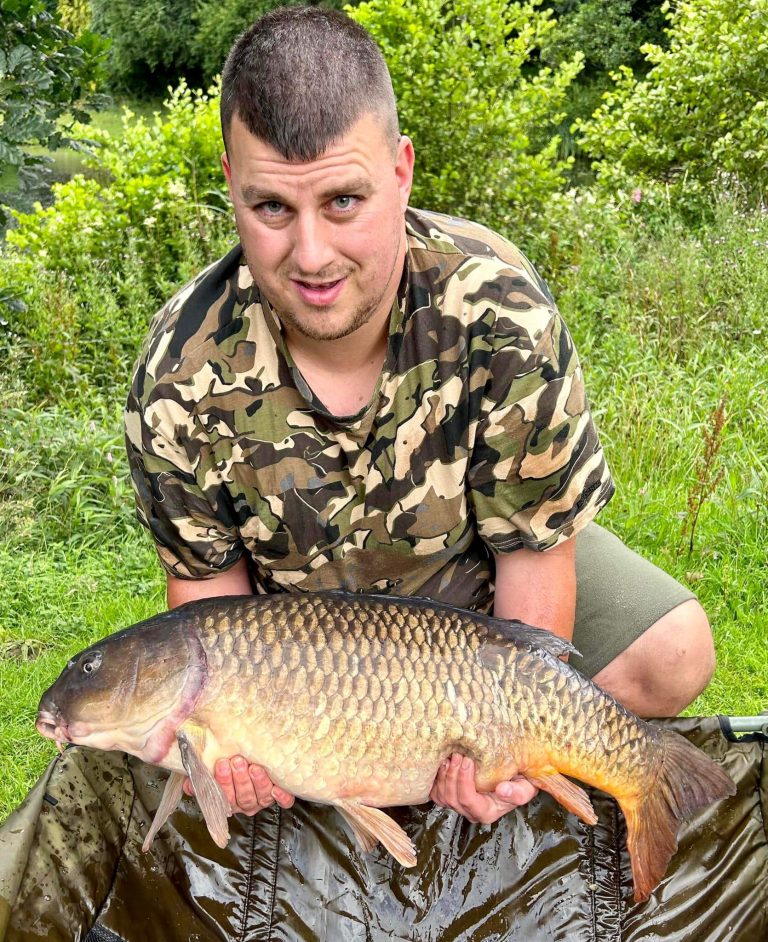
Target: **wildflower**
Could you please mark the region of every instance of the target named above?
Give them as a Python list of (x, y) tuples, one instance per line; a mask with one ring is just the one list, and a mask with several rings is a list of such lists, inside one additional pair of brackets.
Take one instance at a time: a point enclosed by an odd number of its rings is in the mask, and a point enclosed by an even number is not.
[(156, 217), (151, 216), (147, 216), (144, 220), (144, 226), (148, 228), (154, 227), (157, 221)]
[(634, 204), (638, 205), (642, 202), (643, 196), (643, 192), (641, 188), (636, 188), (632, 190), (631, 199)]
[(111, 451), (108, 451), (106, 455), (106, 459), (108, 463), (113, 463), (113, 457)]

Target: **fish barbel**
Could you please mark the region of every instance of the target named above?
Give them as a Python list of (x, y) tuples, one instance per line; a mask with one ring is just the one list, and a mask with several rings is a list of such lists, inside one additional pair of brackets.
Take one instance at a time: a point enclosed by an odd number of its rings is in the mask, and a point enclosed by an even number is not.
[(275, 784), (299, 797), (336, 806), (366, 851), (380, 841), (405, 867), (416, 864), (415, 848), (403, 830), (380, 808), (426, 802), (441, 761), (457, 751), (475, 760), (477, 790), (488, 791), (519, 773), (589, 825), (598, 821), (587, 795), (571, 778), (596, 786), (616, 798), (626, 819), (636, 901), (645, 900), (661, 879), (676, 848), (679, 824), (697, 809), (736, 791), (732, 781), (714, 762), (680, 736), (639, 719), (559, 658), (573, 649), (569, 643), (541, 629), (465, 611), (428, 600), (327, 592), (214, 598), (191, 602), (106, 638), (74, 657), (41, 700), (36, 727), (47, 738), (105, 749), (120, 749), (172, 772), (143, 849), (148, 850), (157, 832), (180, 801), (184, 777), (189, 775), (211, 835), (220, 847), (227, 844), (229, 805), (211, 772), (217, 759), (239, 754), (264, 767)]

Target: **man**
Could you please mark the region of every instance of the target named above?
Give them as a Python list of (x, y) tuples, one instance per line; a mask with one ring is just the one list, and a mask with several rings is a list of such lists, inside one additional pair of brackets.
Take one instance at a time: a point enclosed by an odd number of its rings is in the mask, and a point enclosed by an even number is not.
[[(239, 38), (225, 65), (222, 87), (223, 164), (242, 245), (201, 275), (159, 313), (138, 369), (127, 412), (128, 446), (141, 519), (150, 527), (167, 574), (169, 607), (206, 596), (329, 588), (425, 595), (534, 624), (571, 638), (586, 657), (575, 663), (641, 716), (675, 714), (695, 698), (711, 677), (715, 658), (707, 619), (692, 595), (590, 522), (614, 491), (585, 401), (576, 353), (545, 286), (516, 248), (478, 225), (407, 209), (414, 165), (414, 145), (399, 133), (394, 97), (383, 57), (365, 32), (341, 13), (297, 8), (270, 13)], [(432, 797), (474, 821), (491, 822), (532, 797), (534, 789), (522, 780), (501, 784), (492, 796), (475, 792), (472, 763), (457, 756), (438, 775)], [(293, 797), (274, 787), (263, 770), (236, 757), (215, 772), (234, 809), (251, 814), (275, 801), (288, 808)]]
[[(578, 357), (546, 287), (516, 247), (476, 224), (407, 208), (415, 159), (412, 143), (399, 134), (393, 93), (382, 55), (364, 31), (339, 12), (293, 8), (267, 15), (237, 40), (224, 69), (222, 91), (223, 162), (242, 244), (201, 274), (158, 313), (138, 363), (126, 413), (127, 442), (140, 519), (150, 528), (167, 575), (169, 607), (207, 596), (333, 588), (426, 596), (538, 625), (575, 641), (583, 656), (573, 662), (637, 713), (674, 715), (708, 682), (713, 666), (712, 640), (705, 616), (691, 594), (591, 522), (614, 490), (585, 398)], [(109, 940), (122, 939), (464, 938), (504, 937), (528, 866), (515, 839), (525, 814), (508, 814), (534, 796), (531, 784), (515, 778), (488, 795), (476, 792), (472, 762), (456, 755), (437, 774), (431, 798), (472, 822), (502, 822), (490, 832), (438, 808), (402, 811), (428, 855), (423, 871), (392, 871), (391, 860), (359, 856), (330, 811), (298, 805), (284, 820), (279, 811), (295, 801), (241, 756), (218, 763), (216, 775), (236, 813), (229, 847), (215, 848), (193, 806), (168, 821), (148, 856), (139, 851), (160, 796), (157, 770), (123, 756), (74, 748), (53, 765), (0, 836), (0, 938), (19, 942), (28, 938)], [(573, 861), (579, 841), (545, 825), (537, 829), (559, 860)], [(474, 879), (491, 859), (493, 880)], [(403, 924), (418, 917), (422, 925), (401, 936)]]

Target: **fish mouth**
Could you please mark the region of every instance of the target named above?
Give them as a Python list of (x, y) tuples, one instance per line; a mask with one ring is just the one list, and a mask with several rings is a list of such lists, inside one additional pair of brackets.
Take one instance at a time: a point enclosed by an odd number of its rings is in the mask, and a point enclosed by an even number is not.
[(44, 710), (39, 710), (35, 724), (38, 732), (45, 738), (53, 740), (56, 744), (59, 751), (63, 751), (64, 743), (71, 743), (72, 739), (69, 730), (69, 726), (59, 712), (55, 714), (50, 711)]

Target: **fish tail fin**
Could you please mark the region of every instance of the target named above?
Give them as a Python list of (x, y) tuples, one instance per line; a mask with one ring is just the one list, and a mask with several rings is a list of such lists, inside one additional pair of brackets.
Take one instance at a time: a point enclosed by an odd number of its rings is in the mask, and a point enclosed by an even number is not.
[(632, 867), (635, 901), (645, 901), (664, 876), (670, 860), (677, 848), (679, 827), (681, 822), (691, 817), (696, 810), (735, 793), (736, 788), (731, 778), (711, 759), (681, 736), (669, 731), (662, 731), (664, 753), (661, 769), (651, 791), (631, 802), (618, 800), (627, 822), (628, 834), (627, 842)]

